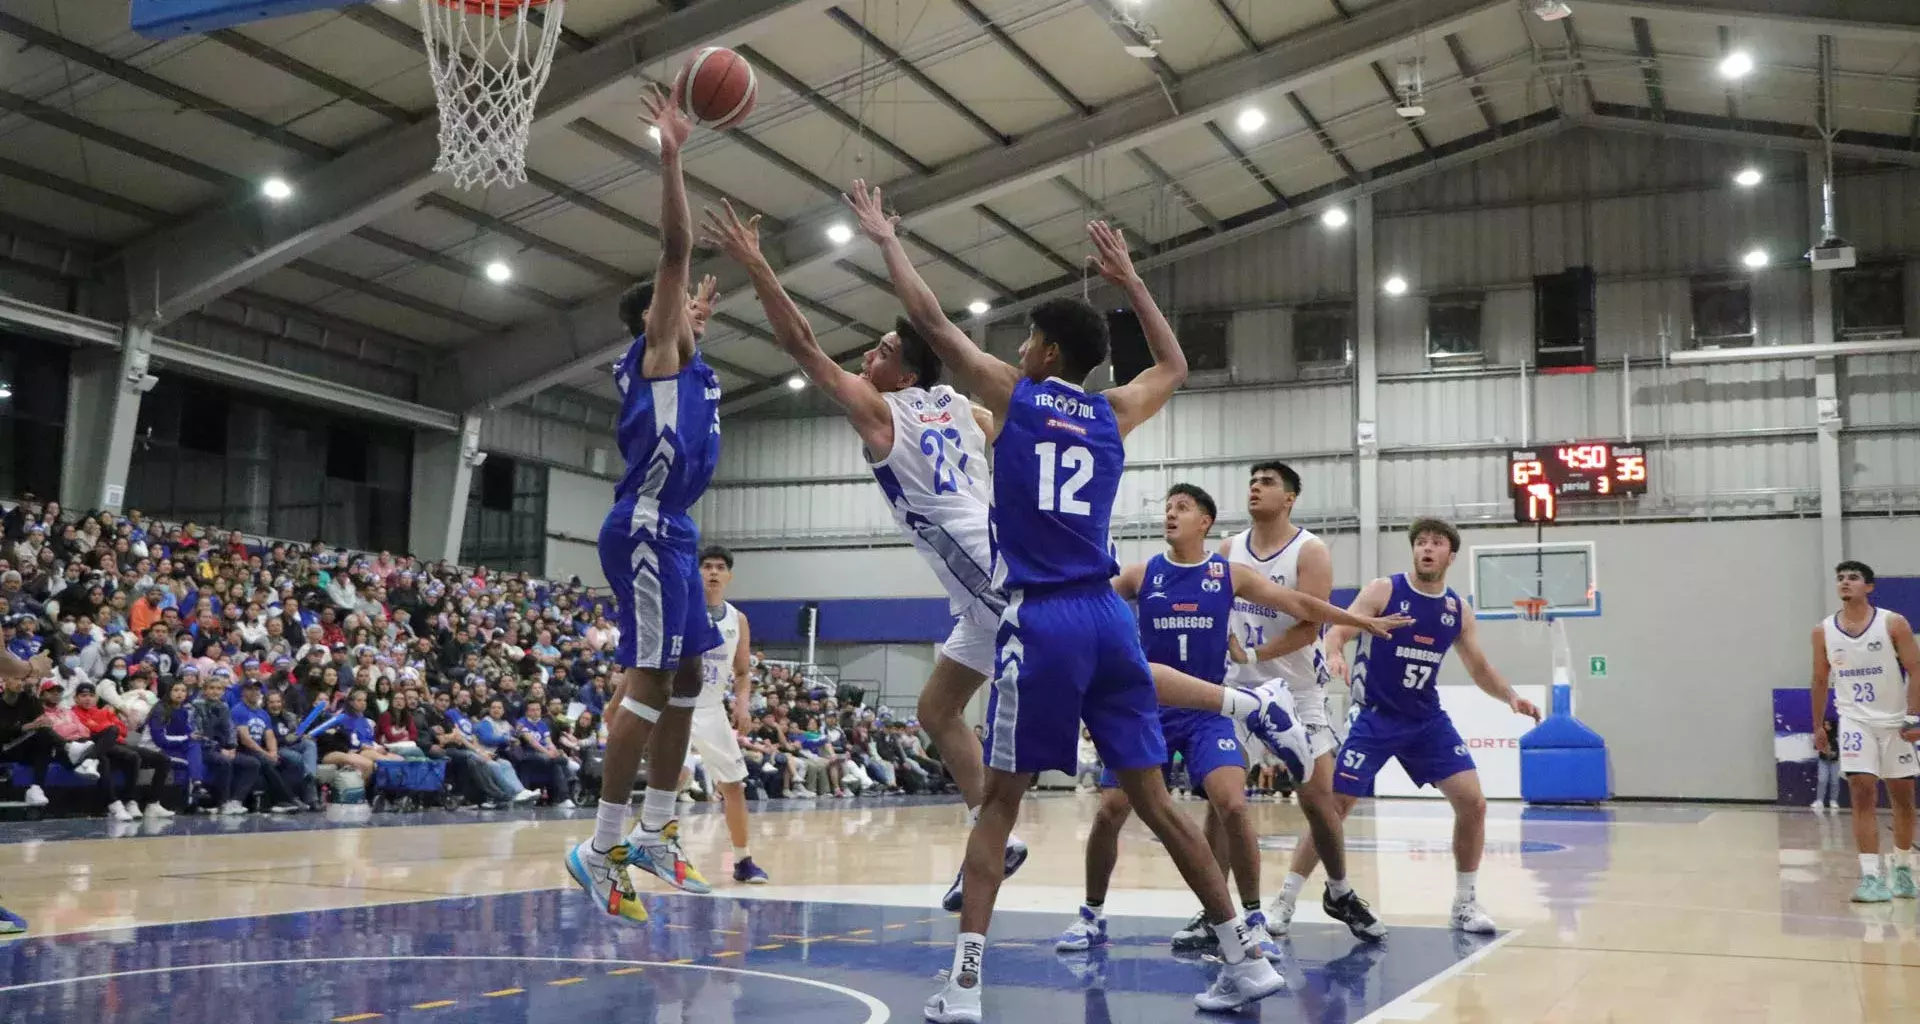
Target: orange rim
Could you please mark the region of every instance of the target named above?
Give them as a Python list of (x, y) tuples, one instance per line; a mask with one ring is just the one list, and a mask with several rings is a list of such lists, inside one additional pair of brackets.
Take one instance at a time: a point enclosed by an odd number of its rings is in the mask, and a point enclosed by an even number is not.
[(461, 9), (470, 14), (502, 17), (525, 8), (545, 6), (549, 0), (434, 0), (442, 6)]

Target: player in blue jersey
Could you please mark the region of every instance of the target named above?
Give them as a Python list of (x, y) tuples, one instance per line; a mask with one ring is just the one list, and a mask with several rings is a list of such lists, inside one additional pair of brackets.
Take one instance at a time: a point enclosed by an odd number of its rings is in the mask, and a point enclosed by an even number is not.
[(982, 1018), (981, 982), (986, 930), (1004, 871), (1004, 850), (1023, 796), (1040, 770), (1074, 770), (1082, 720), (1139, 816), (1157, 834), (1196, 893), (1220, 938), (1225, 967), (1196, 1001), (1203, 1009), (1232, 1009), (1280, 990), (1285, 982), (1262, 957), (1247, 958), (1249, 936), (1197, 826), (1176, 811), (1159, 770), (1166, 756), (1150, 669), (1141, 651), (1134, 616), (1110, 585), (1118, 567), (1110, 553), (1109, 522), (1125, 463), (1123, 438), (1162, 407), (1186, 377), (1186, 362), (1173, 331), (1134, 269), (1123, 237), (1103, 223), (1089, 224), (1098, 272), (1128, 297), (1142, 325), (1155, 363), (1128, 383), (1094, 395), (1080, 385), (1107, 356), (1107, 330), (1101, 312), (1075, 299), (1049, 299), (1029, 311), (1030, 332), (1017, 367), (988, 355), (946, 317), (937, 298), (917, 273), (879, 193), (857, 180), (849, 201), (865, 234), (880, 246), (899, 298), (917, 332), (934, 348), (955, 378), (1002, 426), (993, 446), (991, 528), (994, 582), (1007, 594), (997, 639), (985, 750), (988, 778), (965, 858), (960, 930), (948, 983), (924, 1008), (936, 1024), (977, 1024)]
[[(708, 616), (697, 562), (698, 530), (690, 512), (711, 479), (720, 452), (719, 380), (695, 347), (715, 298), (710, 277), (688, 298), (693, 234), (680, 156), (692, 128), (680, 105), (683, 81), (676, 80), (670, 97), (654, 90), (646, 99), (650, 119), (659, 130), (662, 202), (659, 262), (654, 279), (629, 291), (622, 299), (620, 314), (634, 341), (613, 369), (622, 407), (615, 433), (626, 467), (598, 541), (602, 567), (616, 600), (619, 639), (615, 660), (626, 669), (608, 704), (602, 790), (594, 835), (574, 846), (565, 860), (571, 875), (608, 915), (645, 921), (628, 869), (637, 867), (689, 892), (706, 893), (711, 888), (681, 853), (674, 812), (679, 772), (686, 758), (694, 709), (702, 686), (702, 654), (724, 642)], [(638, 822), (623, 838), (631, 792), (643, 751), (648, 765), (647, 786)]]
[[(25, 660), (0, 646), (0, 679), (9, 682), (43, 679), (54, 673), (51, 657), (42, 653)], [(0, 906), (0, 935), (18, 934), (29, 929), (26, 920)], [(5, 703), (14, 704), (18, 700), (19, 704), (37, 709), (38, 701), (31, 697), (22, 697), (20, 689), (13, 689)], [(39, 717), (29, 712), (28, 719)]]
[[(1363, 618), (1284, 586), (1251, 569), (1206, 551), (1206, 539), (1218, 512), (1213, 498), (1203, 489), (1183, 482), (1170, 488), (1165, 501), (1166, 553), (1124, 568), (1112, 583), (1120, 597), (1137, 601), (1140, 643), (1156, 677), (1171, 673), (1217, 685), (1226, 675), (1231, 616), (1237, 598), (1307, 621), (1345, 624), (1383, 636), (1411, 621), (1405, 617)], [(1206, 792), (1210, 813), (1225, 832), (1225, 858), (1239, 891), (1253, 945), (1269, 959), (1277, 960), (1281, 951), (1268, 935), (1260, 904), (1258, 836), (1246, 811), (1246, 762), (1233, 719), (1212, 712), (1162, 706), (1158, 715), (1168, 748), (1182, 756), (1192, 787)], [(1086, 856), (1087, 898), (1075, 923), (1055, 942), (1058, 951), (1081, 951), (1107, 943), (1103, 902), (1118, 853), (1118, 838), (1132, 808), (1113, 771), (1102, 775), (1103, 797), (1089, 836)], [(1254, 732), (1304, 784), (1315, 764), (1306, 729), (1296, 721), (1282, 735), (1271, 735), (1263, 726)], [(1188, 930), (1205, 935), (1203, 919)]]
[[(1514, 692), (1488, 660), (1479, 643), (1473, 609), (1446, 584), (1446, 574), (1459, 550), (1460, 534), (1451, 524), (1435, 519), (1418, 519), (1409, 527), (1414, 571), (1370, 581), (1349, 608), (1358, 615), (1377, 615), (1389, 610), (1411, 616), (1415, 621), (1385, 639), (1364, 638), (1349, 673), (1344, 648), (1357, 634), (1347, 626), (1331, 629), (1324, 641), (1329, 674), (1347, 677), (1354, 696), (1348, 734), (1335, 760), (1334, 789), (1342, 820), (1359, 798), (1373, 796), (1375, 776), (1389, 759), (1397, 759), (1414, 784), (1436, 786), (1456, 813), (1452, 844), (1457, 873), (1456, 897), (1451, 914), (1452, 927), (1465, 932), (1492, 933), (1496, 928), (1476, 899), (1477, 871), (1484, 844), (1485, 801), (1475, 765), (1462, 738), (1440, 704), (1436, 686), (1445, 654), (1455, 650), (1475, 685), (1519, 714), (1540, 720), (1540, 709)], [(1311, 861), (1300, 873), (1311, 873)]]

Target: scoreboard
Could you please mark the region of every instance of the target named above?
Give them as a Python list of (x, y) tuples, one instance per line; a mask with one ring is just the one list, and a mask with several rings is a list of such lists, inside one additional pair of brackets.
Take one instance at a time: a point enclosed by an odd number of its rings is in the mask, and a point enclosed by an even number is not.
[(1509, 452), (1508, 483), (1517, 523), (1554, 522), (1558, 517), (1561, 502), (1635, 496), (1646, 494), (1648, 476), (1647, 457), (1643, 447), (1599, 441), (1578, 441)]

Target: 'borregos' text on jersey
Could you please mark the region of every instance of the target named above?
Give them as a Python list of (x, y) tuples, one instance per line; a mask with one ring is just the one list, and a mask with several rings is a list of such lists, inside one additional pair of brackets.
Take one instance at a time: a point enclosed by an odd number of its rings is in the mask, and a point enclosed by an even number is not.
[[(1231, 685), (1252, 686), (1282, 678), (1295, 693), (1308, 686), (1325, 686), (1321, 640), (1316, 639), (1306, 647), (1274, 658), (1229, 666), (1226, 679)], [(1242, 565), (1284, 587), (1298, 589), (1300, 552), (1317, 537), (1306, 529), (1298, 528), (1280, 549), (1263, 557), (1253, 550), (1251, 529), (1231, 537), (1227, 559), (1233, 564)], [(1299, 621), (1289, 614), (1242, 599), (1235, 599), (1229, 626), (1247, 653), (1287, 631)]]
[(988, 523), (990, 502), (984, 434), (973, 417), (970, 402), (949, 386), (937, 384), (933, 389), (909, 388), (884, 395), (893, 421), (893, 446), (871, 465), (899, 528), (928, 562), (950, 597), (950, 609), (956, 614), (978, 599), (997, 615), (1005, 603), (991, 585), (991, 555)]
[(1363, 634), (1350, 678), (1357, 702), (1369, 709), (1404, 718), (1419, 719), (1443, 714), (1436, 688), (1442, 660), (1461, 632), (1462, 602), (1450, 587), (1438, 596), (1421, 593), (1403, 573), (1392, 576), (1392, 589), (1382, 615), (1403, 614), (1415, 620), (1384, 638)]
[(1830, 680), (1839, 714), (1860, 724), (1897, 726), (1903, 723), (1907, 705), (1906, 682), (1887, 628), (1888, 613), (1876, 607), (1866, 628), (1855, 636), (1842, 628), (1837, 614), (1823, 621)]
[(994, 445), (992, 525), (995, 583), (1006, 589), (1052, 586), (1109, 579), (1118, 571), (1109, 542), (1111, 511), (1126, 463), (1118, 421), (1107, 399), (1054, 377), (1038, 382), (1023, 377), (1015, 384), (1004, 423)]
[(615, 509), (630, 514), (632, 533), (645, 532), (663, 540), (696, 533), (689, 511), (703, 495), (713, 475), (720, 452), (719, 402), (722, 394), (717, 376), (697, 353), (677, 375), (655, 379), (644, 378), (642, 365), (647, 339), (642, 334), (614, 367), (615, 386), (621, 396), (621, 413), (614, 433), (627, 469), (615, 488)]
[(725, 694), (731, 690), (734, 683), (733, 666), (740, 635), (740, 615), (737, 609), (729, 603), (723, 603), (723, 614), (713, 622), (723, 638), (723, 645), (706, 651), (702, 656), (703, 685), (698, 698), (698, 707), (717, 707), (723, 704)]

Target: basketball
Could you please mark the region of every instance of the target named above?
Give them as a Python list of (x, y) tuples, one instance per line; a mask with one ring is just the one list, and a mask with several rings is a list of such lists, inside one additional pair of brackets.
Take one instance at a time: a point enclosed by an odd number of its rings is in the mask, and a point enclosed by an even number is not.
[(698, 122), (710, 128), (723, 130), (738, 124), (752, 111), (757, 93), (757, 79), (749, 63), (732, 50), (720, 47), (708, 47), (695, 54), (684, 68), (683, 110)]

